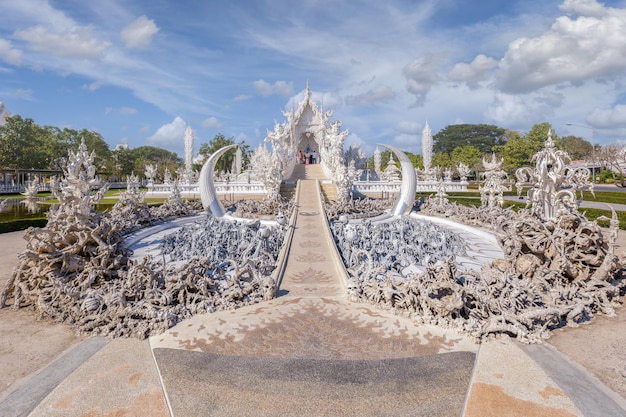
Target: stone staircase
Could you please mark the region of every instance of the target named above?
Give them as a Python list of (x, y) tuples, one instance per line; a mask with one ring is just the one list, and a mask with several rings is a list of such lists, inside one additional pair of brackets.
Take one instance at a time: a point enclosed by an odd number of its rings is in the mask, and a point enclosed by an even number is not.
[(297, 164), (294, 169), (290, 178), (286, 180), (281, 184), (280, 191), (281, 196), (290, 199), (295, 193), (296, 187), (298, 180), (306, 180), (315, 179), (320, 180), (320, 187), (326, 201), (334, 201), (337, 196), (337, 189), (335, 183), (326, 177), (320, 164), (312, 164), (308, 165), (304, 164)]

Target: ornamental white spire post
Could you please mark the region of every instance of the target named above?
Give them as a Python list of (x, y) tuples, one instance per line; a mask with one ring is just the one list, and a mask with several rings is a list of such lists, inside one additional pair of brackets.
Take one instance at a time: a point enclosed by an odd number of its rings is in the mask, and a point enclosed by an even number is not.
[(433, 141), (432, 132), (429, 126), (428, 122), (426, 122), (425, 126), (422, 133), (422, 154), (423, 158), (424, 170), (426, 172), (430, 170), (432, 161), (432, 151)]
[(185, 162), (185, 170), (188, 174), (192, 171), (194, 139), (193, 131), (188, 123), (185, 131), (184, 140)]

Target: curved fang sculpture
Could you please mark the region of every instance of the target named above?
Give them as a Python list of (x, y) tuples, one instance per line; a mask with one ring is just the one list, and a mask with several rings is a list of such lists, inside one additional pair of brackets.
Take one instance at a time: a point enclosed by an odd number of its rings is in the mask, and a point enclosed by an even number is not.
[(204, 164), (201, 170), (199, 178), (199, 187), (202, 204), (205, 210), (210, 210), (215, 217), (223, 217), (224, 213), (224, 209), (221, 203), (217, 197), (214, 184), (213, 177), (214, 168), (217, 161), (223, 154), (232, 148), (238, 146), (237, 144), (233, 144), (224, 147), (212, 154)]
[(402, 182), (399, 196), (392, 210), (393, 215), (397, 216), (410, 213), (415, 202), (416, 186), (416, 175), (413, 165), (407, 156), (403, 152), (396, 148), (385, 144), (378, 144), (393, 152), (396, 156), (401, 164)]

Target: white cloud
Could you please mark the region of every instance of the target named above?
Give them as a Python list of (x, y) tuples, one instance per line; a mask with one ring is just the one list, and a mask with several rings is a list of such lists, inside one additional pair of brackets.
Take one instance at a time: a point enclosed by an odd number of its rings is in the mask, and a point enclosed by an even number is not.
[(414, 134), (401, 133), (393, 137), (393, 142), (397, 147), (403, 150), (413, 153), (421, 153), (421, 136)]
[(161, 126), (153, 135), (148, 138), (148, 143), (158, 146), (171, 147), (178, 144), (178, 147), (183, 147), (184, 133), (187, 126), (186, 122), (181, 117), (177, 116), (172, 122)]
[(107, 82), (103, 79), (100, 80), (95, 81), (92, 83), (83, 85), (82, 88), (90, 91), (94, 91), (98, 89)]
[(92, 34), (91, 30), (85, 27), (80, 27), (70, 31), (62, 32), (53, 32), (49, 31), (42, 26), (39, 25), (26, 30), (17, 30), (13, 35), (18, 39), (28, 42), (31, 48), (35, 51), (57, 56), (84, 59), (99, 59), (104, 50), (110, 47), (110, 43), (106, 41), (100, 41)]
[(504, 94), (506, 93), (496, 92), (492, 103), (487, 109), (485, 113), (485, 119), (492, 121), (497, 125), (501, 126), (514, 127), (526, 125), (531, 118), (531, 109), (522, 96)]
[(607, 12), (603, 5), (599, 3), (595, 0), (565, 0), (559, 7), (563, 12), (587, 16), (597, 17), (601, 17), (605, 16)]
[(586, 121), (591, 125), (598, 128), (607, 128), (626, 127), (626, 105), (620, 104), (612, 108), (606, 109), (596, 109), (587, 116)]
[(152, 38), (159, 30), (153, 20), (149, 19), (145, 15), (140, 17), (124, 28), (121, 32), (121, 36), (127, 48), (146, 48), (150, 45)]
[(409, 92), (415, 96), (416, 100), (414, 105), (419, 107), (424, 105), (427, 93), (430, 91), (431, 87), (439, 81), (435, 59), (432, 55), (425, 55), (410, 62), (403, 68), (402, 73), (406, 80), (406, 87)]
[(9, 64), (17, 66), (21, 64), (22, 57), (22, 53), (19, 49), (14, 49), (10, 41), (0, 38), (0, 58)]
[(239, 95), (233, 98), (232, 101), (238, 102), (242, 101), (246, 101), (252, 98), (252, 96), (250, 95), (245, 95), (241, 94), (243, 95)]
[(115, 109), (111, 107), (106, 107), (105, 110), (105, 114), (117, 113), (121, 115), (132, 115), (137, 113), (137, 109), (129, 107), (121, 107), (117, 109)]
[(265, 96), (269, 96), (275, 94), (286, 96), (288, 96), (293, 93), (293, 83), (289, 83), (285, 81), (276, 81), (273, 85), (264, 80), (258, 80), (253, 82), (253, 85), (261, 95)]
[(217, 118), (213, 117), (209, 117), (201, 122), (201, 126), (206, 128), (219, 129), (222, 125), (222, 124)]
[(31, 100), (32, 98), (33, 93), (32, 89), (17, 89), (9, 93), (10, 98), (18, 99)]
[(593, 0), (574, 0), (563, 3), (562, 8), (581, 14), (575, 19), (565, 16), (558, 17), (551, 28), (540, 36), (532, 38), (519, 38), (511, 42), (505, 55), (500, 63), (496, 86), (503, 91), (510, 93), (524, 93), (547, 86), (568, 83), (580, 83), (595, 77), (604, 77), (622, 74), (626, 68), (626, 56), (623, 52), (626, 38), (626, 9), (604, 7)]
[(423, 128), (419, 123), (411, 121), (401, 121), (394, 126), (394, 130), (400, 133), (408, 134), (413, 135), (417, 135), (421, 134)]
[(137, 109), (128, 107), (122, 107), (119, 109), (119, 113), (123, 115), (132, 115), (137, 113)]
[(472, 87), (476, 87), (479, 82), (487, 80), (489, 77), (493, 68), (497, 67), (498, 63), (496, 60), (483, 54), (478, 54), (471, 63), (457, 63), (447, 75), (448, 79), (459, 82), (464, 82)]
[(357, 95), (349, 95), (345, 97), (346, 104), (351, 105), (368, 105), (376, 102), (388, 100), (394, 98), (396, 94), (391, 87), (384, 85), (380, 85), (361, 94)]

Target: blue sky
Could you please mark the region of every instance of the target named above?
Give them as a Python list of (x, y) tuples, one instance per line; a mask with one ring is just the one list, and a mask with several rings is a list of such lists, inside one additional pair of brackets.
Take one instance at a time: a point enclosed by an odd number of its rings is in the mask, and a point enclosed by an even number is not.
[[(370, 155), (377, 143), (387, 143), (412, 152), (420, 152), (421, 132), (427, 120), (434, 133), (454, 123), (487, 123), (526, 133), (534, 124), (549, 121), (560, 135), (575, 134), (605, 145), (623, 139), (626, 134), (626, 1), (564, 0), (505, 0), (353, 1), (341, 0), (177, 1), (155, 0), (0, 0), (0, 100), (9, 112), (34, 119), (37, 124), (99, 131), (112, 147), (121, 142), (130, 146), (155, 145), (183, 154), (183, 135), (187, 122), (194, 130), (197, 148), (220, 132), (256, 147), (277, 122), (284, 122), (283, 111), (296, 105), (308, 80), (314, 98), (351, 132), (347, 143), (359, 143)], [(581, 126), (566, 126), (567, 121)]]

